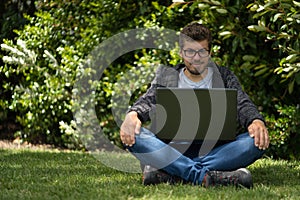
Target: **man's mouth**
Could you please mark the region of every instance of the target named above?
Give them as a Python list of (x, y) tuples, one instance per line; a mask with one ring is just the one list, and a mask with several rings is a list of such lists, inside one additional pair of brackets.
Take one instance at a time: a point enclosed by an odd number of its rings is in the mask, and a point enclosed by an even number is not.
[(192, 63), (193, 66), (200, 66), (204, 63)]

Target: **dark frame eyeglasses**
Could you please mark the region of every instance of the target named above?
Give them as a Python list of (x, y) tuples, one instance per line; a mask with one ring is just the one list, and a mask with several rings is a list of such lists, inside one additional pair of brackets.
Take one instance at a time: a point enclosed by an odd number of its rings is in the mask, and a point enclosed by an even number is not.
[(183, 50), (185, 56), (189, 58), (192, 58), (198, 53), (199, 56), (202, 57), (208, 57), (209, 55), (209, 51), (206, 49), (195, 50), (193, 49), (187, 49)]

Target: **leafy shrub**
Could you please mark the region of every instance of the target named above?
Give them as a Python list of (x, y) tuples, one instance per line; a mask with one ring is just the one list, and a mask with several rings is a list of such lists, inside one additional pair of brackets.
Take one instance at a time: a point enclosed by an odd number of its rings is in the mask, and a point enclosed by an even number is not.
[(273, 115), (266, 118), (267, 122), (268, 122), (269, 132), (271, 140), (269, 152), (270, 156), (271, 155), (275, 158), (296, 159), (300, 159), (299, 155), (298, 153), (300, 149), (299, 145), (300, 139), (300, 113), (299, 106), (286, 106), (275, 105), (278, 113), (277, 116)]
[[(82, 69), (87, 57), (93, 49), (110, 36), (122, 30), (123, 27), (130, 27), (134, 17), (129, 10), (139, 15), (147, 12), (147, 3), (138, 3), (129, 0), (120, 6), (120, 2), (108, 1), (74, 1), (53, 1), (38, 2), (39, 11), (36, 13), (36, 17), (27, 17), (30, 23), (25, 26), (23, 30), (15, 31), (18, 35), (18, 41), (15, 45), (13, 41), (7, 40), (1, 45), (2, 49), (8, 53), (2, 58), (6, 64), (0, 68), (1, 74), (6, 77), (16, 77), (16, 83), (8, 82), (3, 84), (5, 89), (12, 93), (12, 99), (10, 104), (6, 102), (3, 106), (17, 113), (17, 120), (22, 126), (22, 130), (17, 134), (24, 140), (36, 143), (48, 143), (71, 148), (81, 148), (81, 142), (73, 120), (73, 107), (77, 106), (72, 99), (74, 82), (78, 76), (88, 76), (90, 69)], [(99, 92), (98, 98), (100, 107), (97, 107), (105, 113), (99, 118), (109, 118), (109, 109), (106, 109), (110, 103), (109, 99), (111, 90), (108, 86), (113, 84), (106, 81), (123, 70), (124, 70), (121, 58), (118, 63), (104, 73), (103, 80), (98, 83), (100, 89), (104, 87), (104, 90)]]
[[(34, 16), (35, 9), (34, 0), (25, 1), (17, 0), (12, 1), (10, 0), (2, 0), (0, 3), (0, 16), (1, 14), (0, 23), (0, 40), (2, 44), (3, 38), (14, 40), (17, 35), (14, 31), (14, 29), (22, 29), (26, 23), (28, 23), (27, 19), (22, 16), (25, 12), (27, 15)], [(0, 139), (14, 139), (14, 132), (20, 129), (19, 123), (16, 122), (16, 113), (6, 108), (9, 108), (12, 93), (10, 88), (7, 89), (3, 87), (4, 83), (8, 83), (9, 81), (12, 85), (17, 81), (17, 77), (7, 77), (4, 73), (0, 73), (1, 86), (0, 87), (0, 119), (1, 123), (0, 128)], [(0, 66), (4, 65), (0, 58)], [(0, 48), (0, 55), (4, 53)]]
[[(57, 121), (70, 119), (70, 105), (66, 104), (71, 100), (70, 87), (70, 77), (66, 72), (62, 65), (58, 65), (56, 60), (52, 54), (45, 49), (44, 54), (45, 60), (49, 62), (47, 67), (40, 67), (37, 63), (38, 55), (33, 51), (28, 49), (24, 41), (18, 39), (16, 47), (11, 46), (7, 44), (1, 44), (2, 49), (9, 52), (9, 56), (4, 56), (3, 59), (6, 63), (19, 66), (16, 68), (8, 67), (8, 64), (4, 68), (8, 74), (17, 74), (22, 81), (20, 85), (16, 85), (13, 91), (12, 102), (9, 108), (20, 113), (17, 117), (20, 124), (23, 125), (23, 130), (19, 134), (20, 137), (26, 140), (37, 143), (42, 142), (46, 142), (58, 144), (62, 143), (61, 139), (57, 133), (59, 127), (58, 126)], [(8, 83), (5, 87), (9, 87)]]

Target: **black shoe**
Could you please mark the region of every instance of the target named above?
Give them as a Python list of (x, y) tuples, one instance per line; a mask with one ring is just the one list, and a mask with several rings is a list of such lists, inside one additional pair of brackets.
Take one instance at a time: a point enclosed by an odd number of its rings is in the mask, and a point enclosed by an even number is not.
[(239, 187), (244, 187), (249, 189), (253, 187), (252, 176), (250, 172), (250, 171), (245, 168), (242, 168), (235, 171), (228, 172), (226, 171), (209, 171), (206, 175), (204, 179), (204, 185), (205, 187), (216, 186), (229, 186), (231, 185)]
[(159, 170), (149, 165), (145, 165), (143, 173), (143, 184), (146, 185), (153, 185), (161, 183), (166, 183), (173, 184), (177, 183), (182, 182), (182, 179), (179, 177), (172, 176), (161, 170)]

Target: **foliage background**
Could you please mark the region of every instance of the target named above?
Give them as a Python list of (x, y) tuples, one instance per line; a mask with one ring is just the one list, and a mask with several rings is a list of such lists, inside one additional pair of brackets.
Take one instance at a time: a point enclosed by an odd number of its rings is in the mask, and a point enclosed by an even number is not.
[[(299, 41), (300, 35), (300, 2), (291, 0), (267, 0), (263, 1), (237, 0), (206, 0), (179, 2), (165, 1), (142, 1), (124, 0), (120, 1), (90, 0), (47, 0), (45, 1), (2, 1), (1, 37), (3, 41), (1, 47), (2, 62), (0, 67), (1, 87), (0, 107), (1, 137), (17, 137), (35, 143), (48, 143), (70, 148), (83, 148), (78, 128), (74, 120), (82, 120), (83, 126), (87, 126), (88, 116), (80, 116), (74, 119), (73, 110), (77, 106), (72, 99), (75, 80), (77, 76), (88, 77), (94, 73), (92, 69), (84, 69), (82, 63), (93, 48), (117, 33), (136, 28), (166, 28), (178, 31), (190, 21), (199, 21), (208, 26), (213, 34), (213, 57), (219, 65), (227, 66), (236, 73), (246, 91), (265, 117), (271, 137), (271, 146), (267, 154), (275, 158), (299, 159), (300, 146), (296, 144), (300, 142), (299, 129), (300, 115), (299, 111), (300, 59)], [(114, 105), (113, 96), (119, 80), (129, 71), (136, 75), (145, 74), (145, 80), (130, 80), (128, 87), (134, 83), (137, 88), (132, 96), (131, 101), (137, 98), (147, 87), (149, 72), (158, 64), (175, 64), (180, 61), (175, 50), (170, 52), (147, 49), (133, 51), (120, 57), (104, 71), (101, 80), (90, 82), (97, 92), (95, 96), (97, 119), (104, 133), (114, 144), (121, 145), (118, 136), (118, 127), (113, 117), (111, 109)], [(9, 123), (14, 124), (15, 135), (4, 134), (4, 126)], [(97, 138), (87, 135), (87, 139), (100, 142)], [(130, 90), (127, 86), (123, 84), (123, 90)]]

